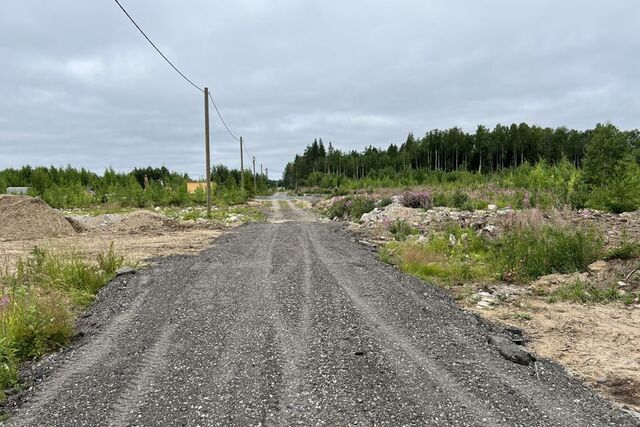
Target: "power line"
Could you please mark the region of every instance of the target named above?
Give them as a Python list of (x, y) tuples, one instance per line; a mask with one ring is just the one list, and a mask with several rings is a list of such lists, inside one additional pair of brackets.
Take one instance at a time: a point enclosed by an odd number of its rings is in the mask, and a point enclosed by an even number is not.
[[(204, 89), (197, 85), (183, 73), (171, 62), (145, 33), (118, 0), (114, 0), (115, 2), (137, 29), (145, 38), (163, 59), (184, 79), (195, 88), (201, 92), (204, 92)], [(233, 139), (239, 142), (239, 139), (231, 130), (224, 119), (214, 99), (210, 90), (209, 89), (208, 95), (217, 114), (225, 129)], [(245, 147), (244, 149), (246, 154), (248, 155)]]
[(145, 33), (131, 16), (121, 4), (118, 0), (114, 0), (116, 3), (134, 25), (150, 44), (174, 70), (190, 84), (201, 92), (205, 92), (202, 88), (197, 85), (177, 68), (161, 51), (154, 43)]
[(233, 139), (239, 142), (239, 138), (235, 136), (236, 135), (232, 132), (223, 118), (211, 94), (211, 91), (209, 91), (209, 97), (217, 114), (225, 128), (230, 135)]

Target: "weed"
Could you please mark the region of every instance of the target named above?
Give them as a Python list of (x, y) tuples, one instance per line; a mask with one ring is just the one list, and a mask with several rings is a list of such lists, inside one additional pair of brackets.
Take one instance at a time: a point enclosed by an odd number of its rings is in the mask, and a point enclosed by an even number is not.
[(431, 194), (428, 192), (422, 191), (420, 192), (406, 192), (401, 195), (401, 202), (403, 206), (413, 208), (422, 208), (426, 209), (430, 208), (433, 204), (433, 200)]
[(539, 227), (515, 227), (505, 232), (497, 241), (493, 250), (495, 258), (494, 262), (503, 279), (509, 281), (521, 280), (525, 282), (550, 273), (571, 273), (584, 270), (591, 263), (600, 258), (603, 252), (604, 241), (601, 235), (593, 229), (573, 229), (548, 225)]
[(629, 241), (626, 233), (622, 236), (622, 240), (620, 245), (614, 248), (609, 250), (605, 255), (605, 260), (619, 259), (623, 260), (636, 258), (640, 256), (640, 241)]
[(389, 230), (394, 236), (396, 240), (400, 241), (404, 241), (410, 235), (414, 235), (419, 234), (419, 230), (417, 228), (413, 227), (405, 221), (398, 219), (389, 226)]
[(95, 262), (88, 262), (77, 252), (69, 250), (54, 253), (40, 248), (35, 248), (28, 258), (19, 262), (16, 272), (0, 277), (0, 282), (4, 285), (0, 295), (0, 391), (16, 385), (18, 363), (23, 360), (37, 357), (66, 345), (73, 334), (73, 318), (77, 309), (91, 302), (99, 289), (114, 276), (115, 272), (123, 263), (123, 258), (117, 255), (112, 244), (110, 249), (96, 258)]
[(575, 283), (562, 286), (551, 294), (548, 299), (551, 303), (562, 301), (575, 302), (586, 304), (591, 303), (600, 303), (602, 304), (619, 301), (630, 305), (634, 299), (633, 295), (621, 293), (614, 285), (606, 288), (600, 288), (595, 285), (578, 280)]

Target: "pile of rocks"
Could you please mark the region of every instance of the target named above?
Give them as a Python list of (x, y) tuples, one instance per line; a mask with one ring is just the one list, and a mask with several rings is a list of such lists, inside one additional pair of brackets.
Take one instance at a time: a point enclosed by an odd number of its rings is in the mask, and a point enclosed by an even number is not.
[(360, 220), (363, 227), (373, 227), (377, 225), (388, 225), (398, 220), (402, 220), (415, 227), (425, 229), (432, 225), (450, 222), (458, 223), (462, 227), (473, 229), (491, 236), (498, 234), (500, 230), (502, 220), (514, 212), (511, 208), (498, 209), (495, 205), (489, 205), (487, 210), (465, 211), (444, 207), (437, 207), (427, 210), (423, 210), (404, 207), (396, 201), (383, 208), (376, 208), (371, 212), (363, 214)]

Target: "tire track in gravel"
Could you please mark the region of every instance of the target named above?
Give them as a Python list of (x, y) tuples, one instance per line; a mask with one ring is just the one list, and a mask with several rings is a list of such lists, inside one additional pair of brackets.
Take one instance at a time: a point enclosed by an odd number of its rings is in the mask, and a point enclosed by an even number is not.
[[(195, 259), (186, 257), (179, 264), (179, 268), (173, 268), (168, 271), (167, 281), (171, 286), (161, 286), (155, 281), (148, 279), (152, 272), (146, 272), (141, 278), (138, 288), (145, 286), (135, 298), (132, 306), (136, 310), (129, 310), (113, 319), (107, 324), (106, 331), (111, 331), (104, 337), (100, 333), (85, 344), (81, 349), (86, 348), (86, 352), (78, 355), (72, 354), (68, 359), (74, 375), (63, 381), (55, 382), (53, 378), (48, 378), (37, 387), (40, 391), (27, 403), (19, 420), (14, 418), (9, 421), (9, 425), (57, 425), (85, 425), (90, 422), (85, 418), (92, 417), (95, 424), (107, 424), (113, 408), (113, 400), (125, 396), (130, 378), (134, 377), (141, 362), (146, 348), (151, 347), (156, 340), (157, 330), (163, 330), (166, 319), (171, 317), (174, 305), (170, 305), (165, 302), (170, 299), (179, 307), (181, 298), (188, 288), (177, 285), (182, 281), (188, 283), (198, 271), (193, 268)], [(94, 399), (95, 410), (84, 412), (82, 418), (73, 423), (65, 421), (65, 413), (77, 409), (73, 397), (76, 392), (76, 386), (79, 382), (92, 383), (93, 387), (85, 392)], [(146, 328), (151, 328), (154, 333), (142, 332)], [(64, 403), (70, 398), (74, 405)], [(131, 349), (126, 353), (122, 353), (122, 349)]]
[(352, 302), (367, 324), (372, 326), (371, 330), (375, 335), (375, 339), (382, 344), (380, 347), (387, 359), (395, 362), (395, 371), (404, 382), (406, 387), (413, 388), (412, 397), (420, 399), (419, 403), (427, 408), (432, 402), (421, 391), (419, 386), (421, 373), (426, 374), (428, 381), (433, 383), (437, 391), (443, 393), (471, 416), (475, 425), (492, 425), (499, 426), (504, 424), (500, 416), (496, 414), (492, 408), (479, 402), (477, 398), (469, 393), (444, 370), (412, 344), (410, 339), (405, 336), (402, 331), (384, 322), (371, 307), (366, 304), (354, 291), (343, 278), (345, 271), (337, 271), (331, 264), (324, 261), (334, 259), (336, 254), (319, 247), (316, 242), (318, 238), (316, 234), (307, 230), (307, 239), (316, 255), (315, 259), (327, 273), (327, 280), (338, 284)]
[(112, 408), (111, 412), (109, 425), (116, 427), (123, 427), (131, 424), (129, 422), (134, 412), (141, 404), (140, 400), (149, 390), (153, 386), (153, 382), (155, 378), (166, 365), (165, 357), (167, 353), (177, 326), (176, 324), (165, 327), (156, 341), (151, 348), (144, 352), (141, 363), (138, 369), (138, 373), (134, 375)]
[[(293, 268), (286, 269), (284, 265), (274, 261), (273, 245), (270, 246), (268, 254), (272, 266), (278, 266), (272, 270), (266, 280), (269, 285), (269, 291), (266, 295), (272, 308), (274, 327), (276, 331), (279, 343), (279, 357), (282, 369), (282, 388), (280, 392), (278, 421), (273, 425), (290, 425), (292, 412), (303, 409), (306, 403), (305, 398), (309, 393), (308, 384), (305, 384), (304, 370), (305, 370), (304, 358), (308, 351), (307, 344), (309, 337), (310, 320), (311, 260), (309, 253), (298, 233), (296, 239), (301, 246), (301, 251), (296, 253), (287, 261)], [(294, 309), (295, 300), (290, 300), (297, 292), (278, 301), (275, 297), (279, 294), (275, 286), (287, 283), (287, 272), (297, 272), (300, 266), (301, 272), (295, 276), (302, 276), (300, 287), (300, 305), (297, 316)], [(284, 317), (283, 313), (291, 314), (288, 322)], [(300, 255), (302, 260), (295, 257)], [(278, 226), (279, 232), (282, 226)]]
[[(559, 413), (555, 406), (556, 400), (550, 396), (546, 389), (529, 387), (522, 381), (522, 377), (501, 369), (493, 369), (490, 373), (487, 368), (474, 373), (478, 381), (493, 382), (500, 382), (497, 394), (506, 399), (515, 397), (541, 413), (548, 419), (560, 424), (566, 421), (566, 414)], [(435, 308), (433, 304), (418, 295), (414, 290), (409, 288), (409, 284), (397, 280), (397, 271), (383, 268), (378, 272), (385, 277), (387, 283), (393, 284), (392, 289), (398, 291), (423, 309), (431, 311)], [(460, 348), (466, 348), (473, 337), (455, 324), (441, 322), (439, 316), (435, 316), (432, 327), (447, 329), (447, 339)], [(474, 351), (474, 364), (490, 367), (496, 359), (500, 360), (495, 351), (491, 352), (482, 352)], [(341, 245), (323, 245), (323, 250), (330, 250), (335, 254), (340, 254), (342, 259), (348, 259), (348, 251)], [(522, 369), (529, 369), (531, 375), (535, 375), (538, 381), (547, 380), (548, 386), (553, 387), (553, 382), (549, 381), (553, 373), (541, 377), (536, 367)], [(355, 293), (351, 297), (360, 300), (365, 309), (375, 302), (372, 294), (363, 299)], [(389, 292), (377, 302), (378, 306), (390, 306)], [(465, 379), (452, 372), (456, 381), (462, 383)], [(411, 323), (403, 323), (402, 328), (412, 328)], [(444, 371), (447, 366), (440, 363), (438, 369)], [(424, 331), (412, 330), (413, 337)], [(486, 344), (487, 337), (478, 344)], [(466, 363), (459, 360), (454, 363)], [(585, 407), (590, 404), (588, 402), (584, 402)], [(574, 417), (580, 418), (579, 412)], [(424, 283), (423, 287), (429, 286)], [(370, 302), (365, 302), (366, 298)], [(583, 422), (587, 422), (586, 418)]]
[[(356, 278), (344, 272), (353, 271), (353, 266), (345, 266), (345, 261), (353, 258), (353, 249), (340, 245), (333, 244), (326, 239), (322, 239), (314, 227), (310, 227), (311, 241), (318, 255), (318, 259), (346, 292), (366, 319), (374, 326), (380, 340), (389, 344), (381, 346), (386, 350), (395, 349), (389, 353), (394, 360), (402, 360), (402, 355), (408, 355), (433, 381), (434, 377), (448, 396), (453, 396), (461, 406), (472, 411), (476, 419), (484, 424), (488, 419), (491, 425), (500, 425), (500, 420), (506, 421), (505, 415), (514, 410), (512, 405), (501, 407), (495, 405), (502, 401), (494, 396), (488, 396), (481, 390), (482, 394), (465, 391), (469, 383), (455, 373), (448, 371), (447, 364), (431, 358), (413, 342), (420, 331), (409, 331), (409, 336), (402, 330), (411, 326), (405, 322), (400, 327), (383, 319), (389, 315), (381, 316), (381, 306), (391, 308), (393, 299), (384, 299), (384, 292), (380, 293), (380, 300), (374, 305), (370, 303), (372, 294), (362, 295), (353, 288), (363, 282), (361, 278)], [(542, 418), (556, 425), (591, 425), (592, 419), (573, 408), (571, 418), (567, 417), (566, 408), (559, 408), (557, 399), (549, 396), (548, 391), (554, 389), (554, 384), (548, 384), (549, 388), (525, 388), (521, 386), (518, 376), (508, 377), (506, 373), (500, 370), (484, 371), (476, 367), (488, 359), (489, 352), (482, 353), (474, 352), (473, 369), (474, 382), (499, 383), (495, 390), (508, 402), (515, 400), (535, 409), (530, 415), (532, 421)], [(454, 324), (438, 325), (447, 330), (447, 339), (452, 340), (460, 348), (466, 348), (468, 342)], [(413, 294), (413, 300), (425, 309), (434, 309), (433, 305)], [(393, 289), (400, 287), (395, 285), (397, 277), (391, 277), (391, 273), (386, 273), (389, 283), (394, 283)], [(494, 350), (490, 353), (494, 360), (501, 360)], [(592, 402), (584, 402), (582, 406), (587, 407)], [(571, 403), (581, 404), (579, 400)], [(319, 245), (320, 240), (325, 244)], [(513, 419), (507, 423), (514, 423)], [(436, 324), (440, 321), (436, 318)], [(487, 397), (493, 397), (490, 401)]]

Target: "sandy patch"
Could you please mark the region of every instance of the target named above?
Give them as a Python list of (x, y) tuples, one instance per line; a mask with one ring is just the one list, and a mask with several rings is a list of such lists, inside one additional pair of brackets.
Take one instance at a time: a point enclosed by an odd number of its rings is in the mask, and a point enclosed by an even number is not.
[[(619, 304), (597, 305), (582, 305), (566, 303), (556, 303), (552, 304), (532, 298), (524, 299), (517, 307), (510, 304), (498, 306), (493, 310), (473, 310), (486, 318), (523, 329), (530, 341), (528, 345), (538, 356), (552, 359), (564, 365), (573, 373), (614, 401), (640, 409), (640, 310), (632, 306), (628, 307)], [(518, 319), (516, 313), (524, 313), (530, 314), (530, 319)]]

